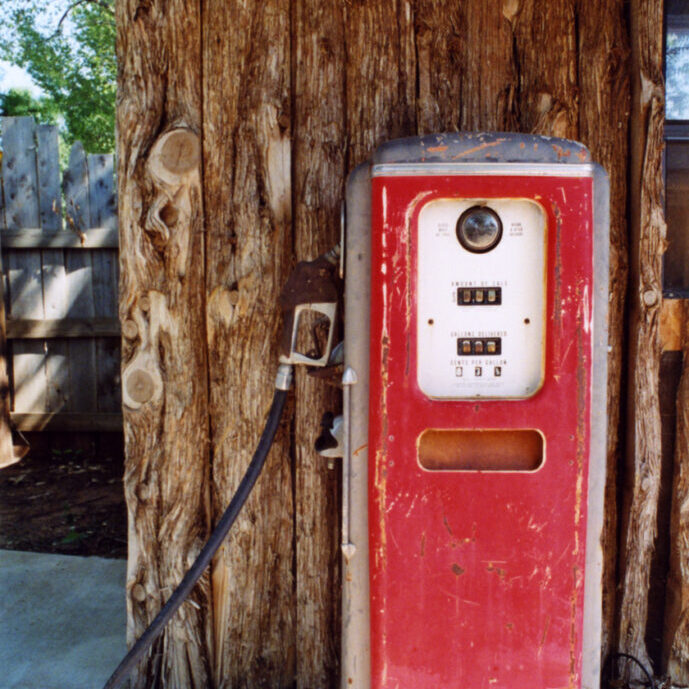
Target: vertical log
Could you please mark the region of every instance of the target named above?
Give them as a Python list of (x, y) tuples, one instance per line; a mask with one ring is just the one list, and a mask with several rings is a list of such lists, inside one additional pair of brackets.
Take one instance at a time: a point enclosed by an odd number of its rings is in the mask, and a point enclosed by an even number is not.
[[(128, 643), (136, 639), (165, 602), (201, 549), (209, 531), (208, 484), (207, 376), (204, 318), (204, 252), (200, 165), (200, 3), (124, 0), (117, 3), (117, 46), (120, 71), (118, 106), (118, 170), (121, 252), (120, 317), (124, 326), (122, 378), (126, 459), (124, 482), (129, 522), (129, 550), (127, 583)], [(131, 687), (174, 687), (205, 688), (210, 684), (210, 580), (206, 574), (140, 665)]]
[(377, 146), (385, 140), (414, 134), (416, 130), (416, 66), (413, 30), (413, 16), (411, 0), (397, 0), (372, 2), (353, 0), (345, 5), (346, 64), (345, 69), (346, 97), (346, 125), (348, 148), (347, 170), (350, 170), (370, 156)]
[[(208, 247), (205, 284), (213, 469), (213, 509), (216, 516), (225, 508), (249, 462), (269, 408), (277, 363), (277, 336), (280, 325), (276, 298), (289, 270), (291, 246), (290, 42), (290, 12), (288, 0), (269, 0), (261, 4), (212, 0), (204, 4), (203, 28), (204, 156), (204, 193)], [(283, 423), (260, 479), (212, 568), (215, 655), (214, 680), (218, 687), (285, 687), (293, 685), (295, 673), (295, 645), (293, 543), (293, 474), (288, 423)]]
[(417, 0), (414, 4), (414, 32), (417, 61), (416, 65), (418, 85), (416, 107), (417, 133), (422, 134), (445, 131), (456, 131), (460, 126), (460, 111), (462, 103), (460, 94), (465, 66), (462, 59), (463, 35), (465, 20), (461, 10), (467, 3), (456, 3), (449, 8), (444, 0)]
[(602, 657), (606, 658), (614, 644), (614, 626), (617, 550), (617, 467), (620, 456), (620, 394), (623, 364), (624, 312), (628, 269), (627, 198), (628, 123), (630, 107), (629, 64), (629, 48), (622, 0), (603, 3), (592, 3), (578, 0), (578, 27), (579, 124), (581, 140), (591, 149), (592, 157), (604, 167), (610, 178), (610, 259), (609, 282), (609, 340), (607, 407), (608, 420), (607, 471), (602, 551), (604, 559), (603, 586), (603, 638)]
[(461, 4), (463, 35), (460, 54), (456, 57), (462, 64), (461, 90), (459, 100), (461, 107), (461, 128), (465, 130), (483, 130), (512, 131), (518, 129), (518, 94), (519, 82), (515, 51), (516, 42), (515, 29), (521, 9), (519, 0), (472, 0)]
[[(663, 184), (662, 163), (664, 105), (662, 69), (663, 21), (662, 3), (631, 2), (631, 49), (632, 97), (630, 198), (631, 220), (629, 371), (627, 466), (621, 536), (621, 596), (619, 614), (619, 650), (633, 655), (650, 665), (645, 639), (648, 616), (648, 596), (652, 559), (655, 547), (657, 506), (660, 483), (661, 455), (661, 425), (658, 395), (660, 358), (659, 319), (662, 291), (662, 255), (665, 244), (665, 224), (663, 216)], [(639, 671), (630, 667), (632, 678), (641, 677)]]
[(673, 684), (680, 685), (689, 684), (689, 489), (689, 304), (686, 300), (681, 303), (682, 313), (680, 339), (683, 352), (683, 367), (676, 398), (677, 408), (670, 538), (671, 546), (665, 617), (664, 659), (665, 663), (664, 672), (670, 676)]
[(578, 139), (578, 122), (576, 14), (575, 0), (515, 0), (504, 3), (514, 17), (516, 61), (518, 65), (518, 98), (519, 126), (522, 131), (574, 139)]
[[(342, 2), (315, 0), (301, 0), (294, 3), (293, 26), (293, 171), (295, 251), (298, 260), (310, 260), (339, 242), (340, 210), (345, 176), (344, 101), (343, 75), (345, 38)], [(338, 514), (337, 475), (313, 449), (322, 410), (337, 410), (338, 398), (333, 389), (307, 375), (301, 367), (297, 372), (295, 388), (295, 487), (297, 688), (336, 686), (339, 639)]]

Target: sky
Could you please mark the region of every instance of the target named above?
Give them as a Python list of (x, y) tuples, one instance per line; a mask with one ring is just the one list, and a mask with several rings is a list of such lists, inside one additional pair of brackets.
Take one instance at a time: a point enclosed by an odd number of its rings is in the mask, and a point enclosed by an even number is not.
[(12, 88), (23, 89), (27, 89), (35, 96), (41, 95), (41, 91), (39, 87), (35, 85), (31, 78), (26, 71), (19, 67), (8, 62), (0, 60), (0, 93), (5, 92)]
[[(35, 96), (42, 96), (42, 91), (31, 79), (27, 72), (21, 68), (8, 62), (0, 60), (0, 93), (5, 92), (11, 88), (27, 89)], [(60, 18), (73, 0), (52, 0), (46, 4), (45, 8), (37, 18), (36, 28), (48, 34), (55, 30)], [(20, 8), (26, 0), (14, 0), (7, 4), (9, 9)], [(71, 28), (71, 23), (68, 15), (62, 25), (62, 30), (69, 35)]]

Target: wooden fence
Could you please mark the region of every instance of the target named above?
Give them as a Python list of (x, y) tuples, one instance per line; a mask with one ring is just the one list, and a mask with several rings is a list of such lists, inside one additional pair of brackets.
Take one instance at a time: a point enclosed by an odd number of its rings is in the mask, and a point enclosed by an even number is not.
[(0, 117), (2, 162), (0, 180), (0, 237), (4, 312), (0, 318), (0, 328), (7, 336), (4, 349), (9, 387), (9, 403), (12, 422), (20, 430), (50, 430), (83, 431), (116, 430), (121, 428), (119, 369), (120, 356), (119, 323), (117, 318), (118, 238), (112, 155), (86, 155), (79, 141), (71, 149), (68, 168), (60, 180), (57, 126), (36, 124), (31, 117)]

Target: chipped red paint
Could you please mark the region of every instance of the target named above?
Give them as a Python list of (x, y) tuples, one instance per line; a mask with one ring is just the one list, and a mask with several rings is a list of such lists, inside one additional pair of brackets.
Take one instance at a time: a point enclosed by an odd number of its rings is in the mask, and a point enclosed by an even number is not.
[[(370, 410), (371, 645), (373, 689), (500, 689), (555, 689), (580, 687), (586, 530), (586, 492), (590, 435), (593, 265), (592, 246), (592, 181), (588, 178), (544, 177), (433, 177), (375, 177), (372, 188), (372, 292)], [(546, 369), (544, 386), (534, 397), (518, 401), (431, 401), (420, 392), (416, 382), (415, 284), (416, 223), (421, 207), (431, 199), (456, 196), (472, 198), (529, 198), (537, 201), (546, 211), (548, 243)], [(429, 472), (421, 469), (416, 460), (416, 440), (425, 428), (537, 428), (546, 439), (546, 462), (534, 473)]]

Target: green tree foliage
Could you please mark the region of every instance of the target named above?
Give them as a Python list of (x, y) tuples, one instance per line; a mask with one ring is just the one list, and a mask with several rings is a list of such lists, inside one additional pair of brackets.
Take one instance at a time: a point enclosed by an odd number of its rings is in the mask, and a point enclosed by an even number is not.
[(56, 124), (58, 117), (58, 112), (54, 102), (49, 98), (41, 97), (36, 99), (27, 89), (11, 89), (5, 93), (0, 93), (0, 116), (32, 116), (38, 123)]
[(78, 0), (65, 8), (66, 21), (45, 22), (44, 14), (46, 5), (38, 0), (6, 0), (9, 20), (0, 36), (0, 56), (7, 60), (24, 68), (46, 95), (45, 100), (53, 104), (64, 126), (63, 137), (69, 147), (75, 141), (81, 140), (87, 152), (113, 152), (115, 143), (115, 101), (116, 79), (114, 0)]

